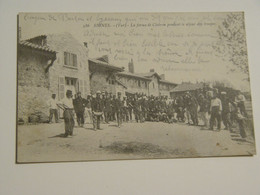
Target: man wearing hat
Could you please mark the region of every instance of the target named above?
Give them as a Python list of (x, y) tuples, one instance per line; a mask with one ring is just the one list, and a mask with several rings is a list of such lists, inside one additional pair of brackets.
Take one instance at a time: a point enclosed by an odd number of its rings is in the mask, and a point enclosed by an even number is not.
[(77, 96), (73, 101), (74, 108), (77, 118), (77, 120), (78, 126), (83, 127), (84, 123), (84, 113), (86, 105), (86, 101), (85, 99), (81, 97), (81, 92), (79, 92), (78, 91)]
[(101, 92), (99, 91), (96, 92), (96, 97), (92, 100), (92, 104), (91, 104), (93, 116), (93, 126), (94, 130), (98, 129), (102, 129), (100, 127), (100, 123), (101, 117), (103, 113), (103, 107), (102, 100), (100, 96), (101, 96)]
[(123, 107), (121, 97), (121, 92), (118, 92), (118, 97), (113, 101), (115, 101), (114, 103), (116, 116), (118, 125), (119, 129), (122, 123), (122, 105)]
[(214, 92), (213, 97), (211, 100), (210, 107), (210, 114), (211, 112), (210, 121), (210, 129), (213, 130), (214, 124), (217, 119), (217, 129), (220, 130), (221, 128), (221, 119), (222, 107), (222, 103), (220, 99), (218, 97), (217, 99), (217, 94), (215, 93)]
[(55, 122), (58, 123), (58, 112), (57, 105), (58, 101), (56, 99), (56, 94), (52, 94), (51, 98), (48, 102), (50, 114), (49, 117), (49, 121), (51, 124), (53, 116), (54, 115), (55, 117)]
[(199, 115), (203, 122), (203, 125), (206, 129), (207, 128), (209, 127), (208, 114), (210, 103), (201, 92), (198, 97), (199, 110)]
[(67, 137), (69, 135), (73, 135), (74, 122), (73, 113), (73, 108), (72, 91), (67, 89), (66, 96), (62, 101), (62, 103), (64, 111), (63, 115), (64, 117), (65, 129), (65, 133), (64, 137)]
[(231, 116), (232, 106), (227, 96), (227, 93), (223, 91), (221, 93), (222, 109), (222, 117), (223, 123), (225, 127), (225, 130), (230, 130), (232, 133), (232, 129)]
[(109, 123), (109, 114), (111, 111), (111, 102), (107, 92), (105, 91), (106, 92), (102, 93), (102, 100), (104, 108), (104, 115), (105, 123)]

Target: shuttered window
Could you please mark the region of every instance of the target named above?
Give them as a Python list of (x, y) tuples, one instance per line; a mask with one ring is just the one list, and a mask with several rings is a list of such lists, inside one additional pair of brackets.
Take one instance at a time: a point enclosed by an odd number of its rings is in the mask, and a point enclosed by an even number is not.
[(86, 99), (87, 97), (87, 91), (88, 87), (87, 82), (88, 81), (84, 80), (84, 94)]
[(72, 53), (66, 52), (64, 52), (64, 64), (68, 66), (78, 67), (77, 66), (77, 55)]
[(83, 95), (83, 80), (79, 80), (79, 90)]
[(64, 98), (65, 96), (65, 78), (63, 77), (59, 77), (59, 98), (60, 100)]

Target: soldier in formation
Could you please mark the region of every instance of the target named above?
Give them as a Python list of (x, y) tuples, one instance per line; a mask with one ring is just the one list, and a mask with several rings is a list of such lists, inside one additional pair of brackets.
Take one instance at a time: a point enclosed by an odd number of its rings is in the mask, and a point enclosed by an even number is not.
[[(118, 127), (121, 127), (123, 122), (133, 122), (134, 120), (138, 123), (144, 123), (145, 121), (164, 122), (168, 123), (181, 122), (196, 126), (202, 126), (211, 130), (216, 126), (219, 131), (221, 127), (222, 122), (226, 130), (233, 132), (233, 128), (236, 124), (239, 129), (241, 137), (246, 137), (245, 122), (247, 115), (245, 107), (245, 98), (241, 93), (231, 97), (230, 92), (228, 93), (224, 91), (220, 92), (216, 89), (206, 90), (200, 90), (193, 92), (188, 92), (178, 95), (174, 98), (169, 98), (166, 96), (149, 96), (137, 93), (132, 95), (122, 97), (121, 91), (114, 95), (105, 91), (101, 92), (97, 91), (95, 96), (89, 96), (85, 99), (81, 97), (81, 92), (77, 93), (76, 97), (72, 102), (72, 95), (71, 91), (67, 91), (63, 104), (66, 109), (64, 110), (65, 132), (65, 136), (72, 135), (74, 125), (73, 114), (72, 110), (74, 110), (77, 116), (78, 125), (82, 127), (84, 123), (84, 116), (88, 115), (92, 122), (94, 130), (101, 129), (100, 125), (103, 119), (104, 124), (115, 121)], [(85, 111), (87, 115), (83, 115)]]

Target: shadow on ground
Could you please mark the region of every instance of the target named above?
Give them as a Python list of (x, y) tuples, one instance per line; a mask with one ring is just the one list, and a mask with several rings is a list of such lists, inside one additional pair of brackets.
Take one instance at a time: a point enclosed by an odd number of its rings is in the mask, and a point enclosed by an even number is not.
[(67, 135), (66, 137), (64, 133), (63, 133), (53, 136), (47, 138), (69, 138)]
[(178, 148), (174, 149), (174, 150), (161, 147), (157, 145), (149, 143), (133, 142), (113, 142), (113, 143), (107, 146), (103, 147), (100, 148), (102, 148), (113, 153), (130, 154), (136, 154), (149, 157), (163, 157), (161, 156), (167, 157), (186, 156), (196, 156), (198, 155), (195, 149), (189, 148), (191, 149), (186, 150), (182, 150)]

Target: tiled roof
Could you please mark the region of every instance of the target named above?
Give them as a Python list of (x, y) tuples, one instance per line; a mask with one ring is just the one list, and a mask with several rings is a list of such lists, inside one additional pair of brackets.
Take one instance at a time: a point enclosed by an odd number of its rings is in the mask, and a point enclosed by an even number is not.
[(149, 72), (147, 73), (138, 73), (138, 75), (145, 77), (153, 77), (151, 76), (155, 75), (160, 79), (162, 78), (155, 72)]
[(116, 83), (117, 82), (125, 88), (127, 89), (127, 86), (120, 81), (121, 80), (115, 79)]
[(21, 41), (19, 41), (19, 45), (29, 47), (31, 48), (40, 50), (52, 53), (56, 53), (57, 52), (52, 50), (47, 46), (43, 46), (35, 44), (25, 40)]
[(195, 83), (197, 84), (191, 83), (184, 83), (180, 84), (177, 86), (172, 90), (170, 91), (173, 92), (180, 92), (191, 91), (199, 89), (201, 89), (205, 86), (204, 85), (203, 83)]
[(149, 78), (141, 76), (138, 74), (136, 74), (128, 72), (120, 72), (116, 74), (119, 75), (131, 77), (137, 78), (145, 80), (152, 80)]
[(159, 80), (159, 82), (164, 83), (176, 85), (179, 85), (170, 81), (164, 80)]
[(119, 71), (123, 71), (123, 69), (119, 67), (115, 66), (103, 61), (101, 61), (97, 59), (89, 59), (89, 61), (94, 63), (98, 65), (100, 65), (106, 68), (109, 68), (114, 69)]

